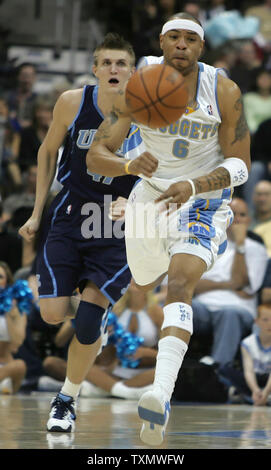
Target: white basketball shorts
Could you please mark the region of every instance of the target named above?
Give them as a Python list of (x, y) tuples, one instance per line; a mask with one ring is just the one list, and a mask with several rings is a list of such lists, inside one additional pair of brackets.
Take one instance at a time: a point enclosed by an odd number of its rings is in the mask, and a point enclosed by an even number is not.
[(229, 205), (230, 200), (222, 199), (208, 199), (192, 198), (178, 209), (169, 214), (163, 209), (164, 204), (154, 202), (161, 193), (155, 189), (146, 181), (142, 180), (135, 187), (130, 194), (126, 208), (125, 221), (125, 232), (127, 259), (132, 275), (137, 284), (146, 285), (155, 281), (163, 274), (167, 272), (172, 256), (179, 253), (184, 253), (200, 257), (206, 262), (207, 270), (211, 268), (217, 257), (225, 251), (227, 244), (226, 230), (233, 220), (233, 215)]

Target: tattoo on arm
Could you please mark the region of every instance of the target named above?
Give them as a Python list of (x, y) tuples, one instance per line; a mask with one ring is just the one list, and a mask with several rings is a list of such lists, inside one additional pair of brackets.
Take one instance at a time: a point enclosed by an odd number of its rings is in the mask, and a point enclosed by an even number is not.
[(196, 189), (196, 193), (199, 193), (213, 191), (225, 188), (230, 186), (230, 181), (231, 183), (229, 172), (225, 168), (221, 167), (216, 169), (208, 175), (194, 179), (193, 181)]
[(237, 141), (241, 141), (246, 135), (248, 131), (248, 128), (244, 112), (243, 102), (241, 97), (235, 102), (234, 109), (240, 113), (239, 117), (236, 124), (235, 131), (235, 137), (233, 141), (231, 143), (232, 145), (236, 143)]
[(95, 135), (93, 142), (95, 142), (97, 143), (101, 141), (102, 140), (108, 139), (110, 136), (110, 128), (113, 123), (117, 121), (114, 121), (115, 117), (111, 116), (112, 113), (107, 117), (105, 119), (99, 127), (96, 132)]

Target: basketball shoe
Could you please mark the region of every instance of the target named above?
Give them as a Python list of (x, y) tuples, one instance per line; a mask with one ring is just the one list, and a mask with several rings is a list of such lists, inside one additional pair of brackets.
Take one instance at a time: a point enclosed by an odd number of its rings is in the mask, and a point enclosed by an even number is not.
[(49, 419), (47, 423), (47, 430), (51, 432), (69, 432), (74, 431), (75, 427), (75, 421), (76, 417), (75, 410), (76, 406), (73, 398), (64, 396), (59, 392), (56, 397), (52, 399), (51, 404), (51, 410), (49, 415)]
[(156, 390), (148, 391), (143, 394), (139, 401), (138, 406), (138, 412), (139, 416), (143, 421), (140, 436), (141, 440), (145, 443), (149, 445), (158, 445), (162, 444), (165, 434), (166, 427), (168, 422), (170, 410), (170, 403), (164, 399), (163, 395)]

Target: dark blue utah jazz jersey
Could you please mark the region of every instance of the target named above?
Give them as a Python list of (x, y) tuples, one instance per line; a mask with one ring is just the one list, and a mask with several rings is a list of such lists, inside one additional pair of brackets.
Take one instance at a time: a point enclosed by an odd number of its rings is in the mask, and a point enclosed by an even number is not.
[[(98, 86), (90, 86), (88, 85), (84, 87), (81, 103), (77, 114), (69, 129), (59, 166), (57, 177), (58, 181), (68, 190), (85, 200), (97, 202), (102, 202), (104, 195), (112, 195), (113, 201), (119, 196), (128, 197), (138, 177), (130, 175), (115, 177), (109, 177), (89, 172), (86, 165), (86, 155), (88, 150), (92, 143), (97, 129), (104, 119), (103, 115), (97, 104), (98, 90)], [(142, 141), (138, 127), (132, 124), (128, 135), (121, 147), (116, 153), (121, 158), (133, 159), (140, 155), (143, 151)]]

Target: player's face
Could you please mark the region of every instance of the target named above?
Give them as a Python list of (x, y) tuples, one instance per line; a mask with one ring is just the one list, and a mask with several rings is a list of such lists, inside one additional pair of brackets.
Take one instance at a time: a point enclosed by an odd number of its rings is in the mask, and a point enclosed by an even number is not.
[(108, 91), (117, 92), (123, 89), (126, 83), (134, 71), (134, 67), (131, 63), (131, 57), (127, 51), (117, 50), (109, 50), (105, 49), (100, 51), (98, 55), (97, 61), (97, 65), (93, 65), (93, 71), (95, 75), (98, 79), (100, 88), (104, 91)]
[(202, 52), (204, 41), (202, 41), (197, 33), (185, 30), (172, 30), (160, 36), (160, 44), (166, 63), (172, 66), (185, 75), (191, 71), (195, 66)]

